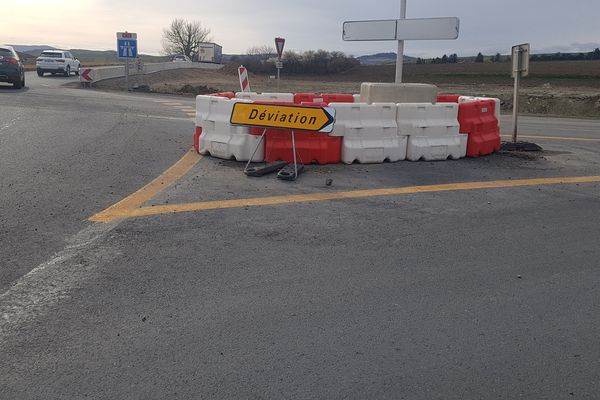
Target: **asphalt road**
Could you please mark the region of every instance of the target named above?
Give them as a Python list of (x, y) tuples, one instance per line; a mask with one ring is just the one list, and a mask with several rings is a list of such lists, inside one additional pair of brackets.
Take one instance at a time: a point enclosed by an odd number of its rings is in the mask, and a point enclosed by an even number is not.
[[(456, 161), (312, 167), (295, 183), (280, 182), (271, 177), (254, 180), (244, 177), (238, 163), (204, 158), (167, 188), (173, 173), (160, 179), (152, 196), (137, 195), (148, 215), (94, 223), (87, 219), (138, 190), (182, 157), (191, 145), (193, 125), (188, 115), (193, 99), (104, 92), (60, 87), (61, 78), (38, 79), (29, 75), (27, 90), (0, 89), (0, 251), (3, 255), (0, 270), (0, 399), (322, 398), (457, 399), (593, 399), (600, 391), (600, 183), (552, 184), (554, 177), (600, 176), (600, 122), (522, 117), (522, 133), (546, 148), (542, 155), (501, 155)], [(536, 178), (535, 183), (517, 187), (499, 185), (482, 189), (375, 195), (378, 189), (471, 182), (516, 181)], [(361, 198), (289, 203), (297, 194), (352, 193), (358, 190), (374, 191)], [(236, 199), (281, 197), (281, 203), (236, 205)], [(190, 213), (177, 211), (180, 204), (192, 204)], [(503, 132), (509, 132), (508, 118), (503, 118)]]

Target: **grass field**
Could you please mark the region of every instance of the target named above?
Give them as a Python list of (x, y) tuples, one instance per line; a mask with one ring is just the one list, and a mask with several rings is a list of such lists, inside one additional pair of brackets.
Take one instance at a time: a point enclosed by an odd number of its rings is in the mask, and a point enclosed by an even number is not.
[[(404, 69), (404, 81), (411, 82), (441, 84), (480, 84), (511, 85), (513, 81), (511, 75), (511, 63), (462, 63), (460, 64), (405, 64)], [(523, 85), (531, 87), (547, 84), (558, 86), (600, 88), (600, 61), (553, 61), (551, 62), (532, 62), (530, 66), (530, 77), (523, 79)], [(333, 80), (348, 81), (393, 82), (395, 74), (395, 65), (380, 65), (376, 66), (361, 66), (332, 78)]]

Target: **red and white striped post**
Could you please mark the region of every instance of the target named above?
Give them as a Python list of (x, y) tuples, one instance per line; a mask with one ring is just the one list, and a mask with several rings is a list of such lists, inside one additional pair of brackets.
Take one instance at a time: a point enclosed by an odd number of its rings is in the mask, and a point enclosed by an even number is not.
[(249, 92), (250, 88), (247, 69), (242, 65), (238, 69), (241, 92)]

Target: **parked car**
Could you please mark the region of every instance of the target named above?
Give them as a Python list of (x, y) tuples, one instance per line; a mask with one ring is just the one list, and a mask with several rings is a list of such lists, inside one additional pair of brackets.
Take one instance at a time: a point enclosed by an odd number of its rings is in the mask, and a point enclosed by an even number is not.
[(13, 47), (5, 45), (0, 45), (0, 82), (12, 83), (15, 89), (21, 89), (25, 84), (25, 74), (23, 64)]
[(36, 67), (38, 76), (42, 76), (47, 72), (53, 75), (59, 73), (69, 77), (73, 71), (77, 77), (79, 74), (80, 63), (78, 59), (74, 57), (69, 51), (57, 50), (44, 50), (36, 61)]
[(172, 62), (192, 62), (190, 58), (188, 56), (184, 55), (176, 55), (172, 57)]

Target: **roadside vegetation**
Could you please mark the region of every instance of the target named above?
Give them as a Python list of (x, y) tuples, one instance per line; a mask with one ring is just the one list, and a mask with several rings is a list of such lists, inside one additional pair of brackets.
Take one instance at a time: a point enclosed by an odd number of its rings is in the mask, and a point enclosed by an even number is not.
[[(343, 52), (335, 51), (331, 52), (324, 50), (319, 50), (315, 51), (308, 51), (301, 53), (290, 51), (284, 52), (282, 59), (286, 74), (305, 74), (328, 75), (342, 73), (360, 65), (359, 60), (351, 56), (347, 56)], [(274, 71), (277, 58), (276, 51), (268, 46), (250, 48), (246, 55), (232, 57), (231, 62), (241, 64), (247, 67), (249, 71), (256, 73), (269, 74)]]

